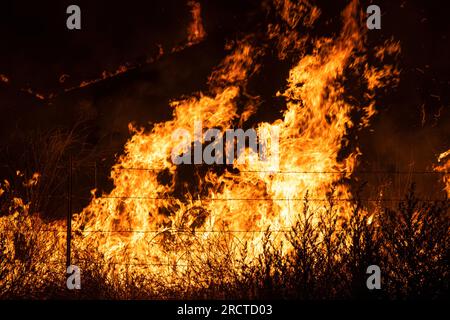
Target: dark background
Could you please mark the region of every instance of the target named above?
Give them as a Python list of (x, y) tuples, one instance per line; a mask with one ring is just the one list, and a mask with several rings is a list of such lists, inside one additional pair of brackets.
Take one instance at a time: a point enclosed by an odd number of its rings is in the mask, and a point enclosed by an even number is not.
[[(208, 36), (202, 41), (171, 54), (170, 50), (185, 43), (191, 15), (186, 1), (85, 1), (18, 1), (2, 1), (0, 8), (0, 73), (9, 79), (8, 83), (0, 82), (0, 161), (9, 165), (25, 166), (20, 160), (27, 147), (26, 136), (53, 128), (71, 128), (82, 119), (86, 146), (94, 154), (93, 159), (105, 162), (104, 184), (111, 164), (129, 136), (128, 123), (142, 125), (170, 118), (169, 101), (206, 88), (207, 76), (226, 54), (224, 47), (226, 42), (258, 29), (266, 17), (259, 1), (230, 0), (226, 1), (201, 1), (203, 25)], [(375, 43), (392, 37), (401, 42), (402, 52), (399, 62), (401, 73), (399, 86), (381, 93), (377, 98), (377, 115), (373, 118), (371, 127), (363, 132), (358, 140), (363, 154), (356, 177), (373, 185), (382, 183), (387, 175), (363, 173), (366, 171), (431, 171), (439, 153), (450, 149), (449, 62), (450, 52), (447, 1), (383, 1), (375, 2), (382, 10), (382, 29), (369, 32), (369, 42)], [(274, 114), (275, 94), (283, 85), (290, 65), (268, 57), (261, 70), (249, 83), (250, 93), (261, 97), (259, 120), (279, 117), (279, 109)], [(319, 27), (328, 21), (333, 26), (339, 26), (340, 12), (348, 1), (316, 1), (323, 14), (318, 22), (318, 34), (329, 35), (339, 28)], [(392, 184), (415, 180), (432, 198), (443, 187), (437, 183), (438, 177), (432, 174), (406, 176), (390, 175)], [(70, 31), (66, 29), (66, 7), (71, 4), (80, 5), (82, 13), (82, 31)], [(121, 65), (134, 66), (132, 70), (83, 88), (68, 90), (84, 81), (100, 78), (103, 71), (114, 72)], [(148, 62), (159, 54), (160, 48), (165, 52), (161, 58)], [(59, 81), (62, 75), (67, 75), (64, 82)], [(363, 1), (362, 8), (371, 3)]]

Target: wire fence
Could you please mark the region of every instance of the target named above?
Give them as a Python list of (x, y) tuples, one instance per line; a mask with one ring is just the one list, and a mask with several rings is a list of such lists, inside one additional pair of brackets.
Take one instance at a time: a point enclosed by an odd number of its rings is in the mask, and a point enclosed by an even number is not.
[[(449, 175), (450, 171), (422, 170), (369, 170), (337, 171), (307, 171), (285, 170), (236, 170), (236, 172), (231, 171), (227, 171), (228, 174), (234, 174), (238, 175), (242, 173), (259, 173), (282, 174), (333, 174), (337, 175), (360, 174), (381, 174), (404, 175), (421, 175), (425, 174), (444, 175)], [(72, 169), (94, 169), (105, 168), (110, 170), (129, 171), (163, 171), (169, 169), (164, 167), (159, 168), (155, 167), (150, 168), (142, 167), (130, 167), (112, 166), (92, 163), (92, 164), (73, 165)], [(17, 171), (7, 164), (0, 164), (0, 168), (11, 169)], [(67, 170), (68, 166), (57, 165), (56, 169), (63, 169)], [(188, 167), (197, 168), (201, 168), (204, 166), (193, 164)], [(227, 169), (231, 169), (231, 165), (227, 165)]]
[[(168, 232), (174, 234), (184, 233), (189, 234), (222, 233), (285, 233), (293, 231), (289, 228), (274, 230), (216, 230), (184, 229), (166, 228), (159, 230), (82, 230), (80, 229), (72, 230), (71, 224), (72, 218), (72, 203), (73, 199), (88, 201), (114, 200), (127, 201), (141, 201), (145, 200), (158, 201), (169, 201), (177, 198), (172, 196), (119, 195), (119, 196), (106, 195), (96, 196), (81, 196), (72, 194), (72, 173), (77, 170), (89, 169), (93, 170), (95, 179), (95, 188), (97, 188), (98, 169), (103, 168), (108, 170), (123, 171), (154, 172), (160, 172), (168, 169), (166, 168), (125, 167), (117, 166), (108, 166), (96, 163), (79, 165), (74, 164), (70, 162), (69, 166), (57, 166), (57, 169), (63, 170), (67, 170), (69, 176), (68, 183), (68, 190), (66, 195), (39, 195), (51, 199), (64, 199), (68, 201), (68, 212), (66, 229), (35, 229), (21, 230), (21, 232), (28, 233), (61, 233), (66, 234), (67, 248), (65, 265), (70, 265), (72, 254), (71, 239), (73, 234), (90, 234), (95, 233), (108, 234), (127, 233), (140, 234), (163, 234)], [(450, 175), (449, 171), (415, 171), (387, 170), (389, 171), (377, 170), (333, 171), (299, 171), (241, 170), (235, 171), (227, 169), (226, 174), (237, 175), (254, 173), (258, 174), (281, 175), (310, 175), (319, 174), (323, 175), (328, 174), (348, 177), (350, 175), (404, 175), (409, 176), (424, 175), (445, 176)], [(259, 201), (268, 202), (287, 202), (291, 201), (326, 202), (400, 202), (405, 200), (401, 198), (341, 198), (337, 197), (315, 198), (290, 198), (252, 197), (232, 198), (196, 197), (188, 200), (194, 201), (211, 202), (248, 201), (255, 202)], [(113, 262), (104, 261), (103, 264), (112, 265), (135, 266), (153, 266), (170, 267), (175, 264), (169, 262), (165, 263), (135, 263)], [(417, 199), (423, 202), (430, 202), (449, 201), (448, 197), (447, 199)], [(0, 164), (0, 168), (12, 169), (10, 165)], [(193, 169), (202, 168), (201, 166), (192, 165)], [(184, 267), (188, 267), (188, 265), (177, 264), (177, 266)], [(15, 231), (12, 229), (4, 229), (4, 231)], [(78, 259), (81, 263), (86, 261)]]

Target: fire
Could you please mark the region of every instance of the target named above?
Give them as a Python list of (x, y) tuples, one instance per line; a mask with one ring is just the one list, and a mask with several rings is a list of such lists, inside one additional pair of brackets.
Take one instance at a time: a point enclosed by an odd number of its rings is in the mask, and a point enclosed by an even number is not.
[(206, 37), (206, 33), (203, 26), (201, 15), (201, 6), (199, 2), (195, 1), (189, 1), (188, 4), (191, 9), (192, 19), (192, 21), (188, 29), (188, 40), (190, 44), (193, 44), (201, 41)]
[[(196, 94), (188, 98), (171, 102), (173, 120), (155, 124), (150, 132), (131, 127), (133, 135), (127, 143), (124, 152), (112, 170), (111, 176), (115, 188), (108, 194), (94, 198), (88, 207), (75, 217), (74, 229), (78, 231), (79, 236), (74, 237), (74, 248), (91, 252), (93, 247), (107, 263), (117, 264), (128, 263), (155, 266), (144, 269), (165, 277), (173, 275), (164, 265), (168, 264), (179, 271), (194, 260), (208, 260), (208, 245), (221, 241), (232, 248), (245, 243), (250, 257), (256, 257), (262, 250), (263, 231), (269, 229), (277, 231), (288, 230), (295, 221), (295, 213), (302, 210), (304, 195), (308, 193), (319, 211), (331, 188), (335, 190), (334, 198), (351, 198), (351, 193), (341, 179), (350, 177), (360, 153), (357, 149), (345, 156), (339, 156), (349, 128), (367, 126), (369, 120), (374, 114), (374, 90), (383, 85), (384, 79), (395, 75), (394, 69), (369, 67), (363, 54), (365, 36), (360, 27), (358, 6), (355, 0), (343, 12), (344, 25), (340, 37), (316, 39), (313, 53), (302, 56), (290, 70), (286, 88), (277, 93), (286, 100), (284, 116), (272, 123), (262, 122), (256, 127), (259, 132), (269, 131), (275, 127), (280, 131), (279, 170), (273, 171), (273, 164), (235, 163), (232, 169), (219, 174), (211, 170), (203, 174), (198, 173), (198, 185), (190, 188), (179, 185), (180, 171), (171, 161), (171, 152), (176, 142), (171, 139), (173, 131), (182, 128), (192, 132), (195, 120), (201, 121), (206, 128), (232, 128), (237, 122), (242, 123), (256, 110), (252, 105), (245, 106), (246, 113), (239, 115), (237, 100), (244, 92), (247, 80), (258, 68), (257, 58), (264, 53), (262, 48), (253, 45), (250, 37), (234, 42), (232, 51), (209, 77), (210, 92)], [(346, 91), (343, 82), (347, 69), (363, 70), (363, 78), (367, 82), (365, 105), (352, 104), (344, 99)], [(299, 8), (284, 0), (281, 14), (290, 18), (287, 23), (295, 25), (301, 18), (291, 14)], [(345, 201), (339, 204), (343, 217), (353, 206)], [(356, 111), (361, 114), (361, 123), (354, 123), (350, 114)], [(306, 21), (311, 24), (319, 14), (318, 8), (313, 8), (314, 17)], [(161, 181), (161, 175), (166, 176), (166, 181)]]
[[(375, 91), (399, 75), (395, 66), (369, 66), (365, 44), (366, 37), (357, 1), (352, 1), (342, 13), (343, 27), (338, 37), (310, 39), (299, 34), (296, 28), (300, 23), (309, 28), (319, 19), (320, 10), (305, 0), (296, 5), (288, 0), (274, 2), (274, 7), (282, 19), (280, 23), (268, 26), (264, 41), (277, 43), (280, 60), (295, 56), (285, 87), (275, 93), (285, 101), (282, 117), (276, 121), (259, 123), (256, 128), (261, 135), (279, 129), (278, 163), (251, 162), (234, 163), (233, 168), (206, 171), (201, 168), (189, 168), (196, 171), (194, 177), (187, 182), (182, 170), (171, 162), (171, 151), (178, 142), (172, 140), (172, 132), (181, 128), (193, 133), (195, 121), (201, 121), (204, 128), (232, 128), (238, 124), (244, 126), (257, 109), (251, 99), (242, 105), (241, 98), (246, 95), (247, 80), (259, 70), (258, 58), (268, 53), (264, 45), (256, 45), (251, 35), (231, 43), (227, 48), (230, 52), (208, 78), (209, 90), (170, 103), (173, 116), (171, 120), (155, 124), (151, 131), (130, 127), (132, 136), (125, 145), (123, 154), (112, 168), (111, 178), (115, 186), (110, 193), (97, 197), (94, 192), (92, 202), (81, 212), (73, 217), (73, 240), (74, 262), (94, 257), (104, 262), (101, 266), (110, 277), (121, 279), (121, 271), (134, 265), (137, 275), (150, 274), (165, 283), (179, 283), (186, 268), (208, 260), (213, 252), (231, 252), (239, 259), (240, 249), (245, 249), (251, 262), (261, 253), (265, 230), (279, 231), (270, 235), (278, 245), (277, 234), (290, 229), (295, 222), (297, 212), (302, 212), (306, 193), (317, 213), (323, 210), (323, 202), (329, 196), (340, 199), (353, 198), (350, 189), (342, 180), (351, 176), (361, 154), (357, 146), (350, 152), (343, 153), (341, 149), (348, 144), (349, 129), (360, 129), (369, 125), (370, 118), (375, 114)], [(197, 41), (205, 36), (200, 17), (200, 4), (190, 1), (194, 20), (189, 32), (189, 41)], [(364, 100), (344, 99), (348, 93), (346, 81), (349, 73), (363, 84)], [(349, 201), (338, 201), (339, 213), (344, 219), (354, 206)], [(397, 53), (400, 47), (392, 44), (376, 57), (381, 62), (385, 56)], [(313, 49), (306, 54), (305, 40), (313, 42)], [(64, 237), (59, 237), (54, 247), (63, 248)], [(1, 228), (6, 227), (10, 219), (0, 218)], [(124, 67), (111, 75), (125, 72), (128, 68)], [(62, 223), (54, 223), (51, 227), (62, 227)], [(248, 151), (247, 156), (250, 160), (255, 155)], [(359, 115), (359, 121), (355, 120), (354, 114)], [(102, 78), (112, 76), (105, 73)]]
[(450, 169), (450, 148), (449, 150), (440, 154), (438, 158), (438, 162), (443, 164), (435, 167), (435, 170), (444, 173), (443, 177), (443, 181), (445, 185), (445, 190), (450, 197), (450, 177), (449, 173)]
[[(36, 287), (44, 285), (48, 279), (43, 276), (38, 276), (48, 274), (50, 270), (59, 272), (64, 275), (63, 251), (65, 239), (61, 235), (57, 229), (63, 227), (61, 222), (46, 223), (38, 216), (28, 214), (31, 205), (16, 195), (9, 181), (5, 180), (0, 184), (0, 208), (2, 215), (0, 218), (0, 231), (2, 236), (0, 239), (0, 268), (2, 275), (0, 279), (0, 287), (6, 291), (11, 290), (14, 286), (18, 286), (17, 282), (20, 281), (20, 274), (24, 272), (36, 272), (37, 276), (35, 284)], [(25, 179), (24, 174), (18, 170), (16, 173), (17, 177), (24, 179), (23, 185), (27, 187), (35, 187), (41, 177), (38, 173), (34, 173), (30, 179)]]
[(9, 78), (6, 76), (2, 74), (0, 74), (0, 81), (4, 82), (5, 83), (9, 83)]

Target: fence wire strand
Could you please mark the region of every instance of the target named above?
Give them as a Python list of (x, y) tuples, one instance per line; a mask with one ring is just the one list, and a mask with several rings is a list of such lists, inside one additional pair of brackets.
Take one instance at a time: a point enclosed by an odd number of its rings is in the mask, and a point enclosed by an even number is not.
[[(450, 174), (448, 171), (388, 171), (376, 170), (334, 171), (302, 171), (260, 170), (243, 170), (231, 171), (231, 168), (227, 167), (226, 174), (238, 175), (242, 173), (252, 173), (297, 175), (326, 174), (340, 175), (345, 176), (351, 174), (396, 175), (441, 175), (445, 176)], [(71, 234), (100, 233), (104, 234), (121, 233), (163, 234), (167, 232), (172, 233), (198, 234), (209, 233), (287, 233), (292, 232), (292, 229), (264, 230), (199, 230), (195, 229), (191, 230), (181, 229), (145, 230), (88, 230), (72, 229)], [(381, 198), (376, 199), (368, 198), (266, 198), (222, 198), (200, 197), (199, 198), (185, 199), (191, 201), (202, 201), (206, 202), (215, 201), (281, 201), (338, 202), (401, 202), (406, 199), (394, 198)], [(72, 195), (46, 195), (45, 198), (64, 199), (72, 198), (80, 200), (93, 201), (105, 199), (108, 200), (143, 200), (166, 201), (177, 199), (176, 197), (150, 196), (117, 196), (105, 195), (97, 197), (91, 197)], [(74, 165), (73, 169), (91, 168), (96, 170), (100, 168), (123, 171), (156, 172), (167, 170), (168, 168), (121, 167), (119, 166), (107, 166), (96, 163), (91, 165)], [(95, 262), (84, 259), (75, 259), (76, 261), (111, 265), (136, 266), (188, 267), (189, 265), (185, 265), (169, 263), (134, 263), (112, 262)], [(19, 232), (32, 233), (66, 233), (67, 229), (26, 229)], [(418, 201), (425, 202), (448, 202), (450, 199), (418, 199)], [(0, 164), (0, 168), (6, 168), (11, 169), (10, 165)], [(49, 262), (49, 264), (63, 264), (66, 262), (62, 261), (60, 262)], [(57, 169), (67, 169), (67, 166), (57, 166)], [(14, 232), (18, 230), (4, 229), (4, 231)], [(196, 169), (197, 165), (191, 168)], [(97, 178), (97, 170), (95, 174)]]

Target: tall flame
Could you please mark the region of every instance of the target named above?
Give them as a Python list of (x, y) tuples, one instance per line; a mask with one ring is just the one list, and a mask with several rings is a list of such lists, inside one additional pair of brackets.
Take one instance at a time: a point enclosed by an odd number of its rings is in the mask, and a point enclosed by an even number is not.
[[(139, 275), (150, 272), (168, 283), (187, 266), (198, 261), (206, 261), (210, 258), (212, 247), (239, 254), (235, 247), (244, 247), (251, 261), (263, 250), (262, 242), (265, 230), (286, 231), (295, 223), (296, 215), (304, 206), (303, 198), (308, 194), (317, 212), (323, 209), (322, 201), (334, 190), (333, 197), (351, 199), (351, 191), (343, 181), (351, 176), (361, 151), (356, 147), (349, 151), (349, 129), (360, 129), (369, 125), (369, 120), (375, 113), (375, 91), (397, 75), (395, 67), (380, 67), (369, 65), (365, 45), (365, 33), (360, 20), (362, 14), (356, 1), (352, 1), (342, 13), (343, 26), (339, 36), (332, 38), (309, 39), (299, 33), (297, 26), (301, 23), (307, 29), (319, 19), (320, 10), (306, 1), (275, 0), (274, 6), (281, 18), (279, 23), (268, 26), (264, 41), (277, 43), (279, 59), (285, 60), (289, 55), (297, 59), (291, 68), (285, 86), (276, 95), (284, 101), (282, 118), (272, 122), (260, 122), (255, 128), (261, 135), (279, 130), (278, 163), (248, 161), (241, 163), (235, 162), (232, 167), (205, 171), (203, 167), (179, 168), (171, 162), (171, 152), (179, 142), (172, 140), (172, 133), (179, 128), (194, 132), (194, 121), (201, 121), (204, 128), (220, 128), (224, 131), (237, 125), (245, 125), (256, 110), (254, 103), (245, 99), (247, 80), (259, 70), (258, 59), (267, 53), (267, 45), (256, 45), (253, 36), (247, 36), (229, 45), (230, 52), (208, 78), (209, 90), (170, 103), (173, 116), (171, 120), (155, 124), (151, 131), (130, 127), (133, 134), (126, 144), (122, 155), (112, 169), (111, 176), (114, 186), (111, 192), (98, 197), (94, 192), (92, 202), (73, 219), (73, 250), (77, 259), (91, 255), (105, 262), (102, 266), (110, 277), (121, 278), (120, 271), (130, 265), (137, 265), (135, 272)], [(191, 3), (194, 20), (190, 34), (194, 40), (204, 36), (200, 18), (200, 8), (196, 1)], [(400, 48), (391, 42), (388, 49), (379, 52), (375, 57), (381, 62), (385, 55), (397, 53)], [(358, 83), (364, 93), (362, 99), (350, 98), (349, 87)], [(338, 211), (344, 217), (353, 209), (350, 202), (340, 201)], [(306, 55), (306, 40), (313, 42), (313, 49)], [(186, 179), (184, 170), (196, 172)], [(246, 155), (249, 160), (256, 156), (247, 150)], [(357, 79), (353, 85), (346, 82), (351, 78)], [(270, 235), (277, 244), (276, 232)], [(8, 224), (7, 220), (0, 218), (0, 223)], [(59, 246), (63, 247), (64, 239), (60, 238)]]
[[(264, 50), (253, 45), (249, 37), (236, 42), (232, 51), (209, 78), (210, 90), (185, 99), (172, 102), (173, 119), (156, 125), (149, 133), (132, 127), (133, 135), (126, 144), (124, 153), (110, 173), (115, 186), (110, 193), (94, 199), (76, 218), (75, 228), (81, 236), (75, 237), (75, 248), (89, 250), (94, 247), (106, 261), (113, 263), (128, 262), (160, 265), (168, 262), (176, 267), (185, 265), (193, 254), (198, 259), (207, 259), (209, 241), (221, 237), (232, 243), (246, 243), (251, 256), (256, 257), (261, 250), (262, 230), (286, 230), (292, 226), (296, 212), (302, 209), (302, 199), (307, 192), (319, 204), (333, 186), (338, 198), (352, 197), (349, 188), (340, 180), (350, 176), (357, 163), (358, 148), (344, 157), (340, 154), (350, 128), (366, 126), (374, 111), (373, 91), (383, 85), (383, 78), (389, 78), (389, 69), (369, 68), (364, 55), (364, 32), (360, 29), (358, 2), (352, 1), (343, 12), (344, 25), (340, 36), (335, 39), (323, 38), (316, 40), (311, 54), (303, 55), (290, 70), (286, 88), (277, 94), (286, 101), (283, 117), (271, 123), (258, 123), (257, 130), (262, 133), (279, 127), (279, 170), (274, 171), (271, 163), (234, 163), (234, 169), (219, 173), (211, 170), (202, 175), (198, 173), (198, 188), (179, 188), (180, 169), (171, 162), (171, 152), (177, 142), (172, 140), (172, 132), (180, 128), (193, 132), (195, 120), (202, 121), (204, 128), (232, 128), (238, 120), (246, 120), (250, 115), (245, 113), (240, 117), (238, 113), (238, 99), (243, 93), (248, 77), (258, 69), (257, 58)], [(348, 70), (355, 72), (363, 70), (362, 78), (367, 84), (365, 105), (355, 105), (344, 99), (346, 91), (343, 83)], [(294, 24), (292, 12), (298, 8), (289, 1), (283, 1), (281, 14), (288, 17), (287, 23)], [(351, 208), (351, 204), (342, 202), (340, 211), (344, 216)], [(361, 123), (354, 123), (350, 115), (356, 111), (361, 115)], [(321, 12), (314, 7), (314, 19), (306, 20), (312, 23)], [(155, 267), (155, 272), (161, 274), (161, 268)], [(270, 27), (268, 38), (272, 38)], [(250, 105), (246, 110), (254, 110)]]

